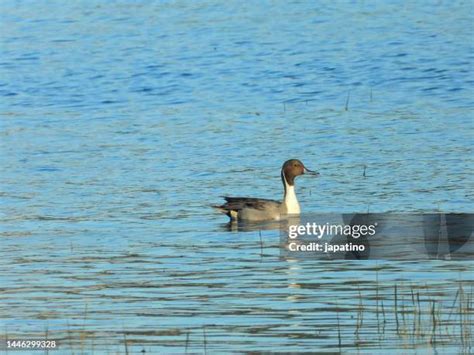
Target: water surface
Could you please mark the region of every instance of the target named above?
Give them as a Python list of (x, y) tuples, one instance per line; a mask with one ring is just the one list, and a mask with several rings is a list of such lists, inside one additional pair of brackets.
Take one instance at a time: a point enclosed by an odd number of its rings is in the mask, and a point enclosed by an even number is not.
[[(1, 189), (0, 314), (2, 329), (11, 337), (49, 336), (60, 340), (62, 349), (114, 351), (159, 351), (367, 351), (381, 349), (468, 350), (472, 323), (472, 262), (404, 262), (287, 260), (279, 258), (278, 231), (254, 232), (230, 232), (225, 226), (226, 219), (210, 209), (225, 193), (277, 198), (283, 193), (278, 171), (283, 161), (295, 156), (322, 173), (319, 179), (299, 178), (297, 187), (304, 212), (472, 212), (473, 192), (473, 40), (472, 2), (359, 3), (225, 2), (131, 4), (126, 2), (28, 2), (2, 1), (0, 7)], [(431, 311), (433, 302), (443, 325), (433, 340)]]

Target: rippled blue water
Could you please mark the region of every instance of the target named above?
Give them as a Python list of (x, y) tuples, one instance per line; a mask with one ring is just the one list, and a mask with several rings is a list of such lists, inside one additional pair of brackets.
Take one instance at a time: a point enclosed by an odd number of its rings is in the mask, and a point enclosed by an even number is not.
[[(472, 264), (390, 263), (381, 266), (359, 263), (290, 262), (278, 259), (278, 238), (272, 231), (263, 232), (264, 252), (262, 256), (258, 234), (230, 232), (223, 225), (227, 220), (210, 209), (224, 193), (279, 198), (282, 193), (279, 171), (282, 161), (295, 156), (322, 173), (319, 179), (302, 178), (297, 182), (301, 205), (305, 212), (418, 211), (472, 212), (473, 192), (473, 2), (239, 2), (161, 2), (153, 3), (105, 2), (30, 2), (2, 1), (0, 5), (1, 223), (0, 275), (3, 329), (10, 334), (35, 334), (44, 330), (90, 349), (93, 343), (110, 345), (109, 352), (127, 335), (131, 347), (161, 350), (205, 349), (210, 350), (328, 350), (340, 348), (334, 329), (337, 316), (342, 325), (343, 347), (372, 350), (380, 346), (413, 348), (426, 347), (426, 339), (409, 341), (395, 337), (355, 343), (354, 316), (359, 289), (369, 303), (380, 296), (390, 302), (394, 283), (425, 285), (440, 304), (451, 305), (459, 283), (472, 282)], [(356, 335), (378, 334), (373, 311)], [(381, 287), (373, 287), (377, 274)]]

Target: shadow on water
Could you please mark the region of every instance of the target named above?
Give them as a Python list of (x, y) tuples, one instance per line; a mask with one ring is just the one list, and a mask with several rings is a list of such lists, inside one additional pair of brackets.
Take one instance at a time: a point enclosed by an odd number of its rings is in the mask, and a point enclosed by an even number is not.
[(250, 232), (267, 230), (287, 230), (289, 225), (298, 225), (301, 220), (300, 216), (281, 216), (281, 220), (277, 221), (247, 222), (249, 221), (231, 221), (221, 226), (223, 230), (230, 232)]

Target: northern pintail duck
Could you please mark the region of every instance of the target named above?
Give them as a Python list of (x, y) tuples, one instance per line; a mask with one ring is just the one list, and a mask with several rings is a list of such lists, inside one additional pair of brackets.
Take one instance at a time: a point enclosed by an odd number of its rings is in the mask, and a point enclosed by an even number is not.
[(301, 210), (295, 192), (295, 178), (306, 173), (313, 175), (319, 175), (319, 173), (307, 169), (301, 161), (297, 159), (289, 159), (283, 165), (281, 171), (281, 177), (284, 188), (284, 197), (282, 202), (274, 200), (266, 199), (242, 197), (234, 197), (224, 196), (226, 203), (219, 206), (213, 206), (230, 217), (232, 221), (245, 221), (254, 222), (274, 220), (280, 220), (282, 215), (299, 215)]

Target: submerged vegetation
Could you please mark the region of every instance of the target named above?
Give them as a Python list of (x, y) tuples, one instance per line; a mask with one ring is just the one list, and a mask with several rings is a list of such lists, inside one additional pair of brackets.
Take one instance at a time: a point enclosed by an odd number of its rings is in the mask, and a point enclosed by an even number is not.
[[(402, 349), (409, 350), (429, 349), (469, 354), (472, 350), (473, 312), (473, 292), (472, 285), (460, 283), (451, 298), (446, 298), (446, 294), (426, 285), (419, 285), (399, 283), (383, 286), (376, 281), (373, 289), (357, 290), (353, 304), (343, 305), (338, 300), (328, 301), (326, 308), (320, 311), (321, 319), (315, 319), (315, 333), (301, 332), (289, 329), (277, 331), (270, 325), (266, 327), (250, 327), (246, 330), (241, 327), (211, 324), (185, 328), (152, 330), (127, 329), (125, 325), (123, 332), (111, 332), (88, 329), (88, 311), (86, 305), (82, 319), (82, 329), (72, 331), (68, 324), (68, 328), (63, 334), (46, 329), (42, 334), (29, 335), (30, 338), (56, 340), (59, 345), (59, 350), (66, 350), (74, 354), (85, 354), (100, 350), (109, 354), (152, 353), (159, 349), (193, 353), (200, 352), (224, 351), (231, 342), (232, 333), (248, 332), (249, 344), (240, 344), (250, 351), (262, 351), (269, 350), (266, 343), (271, 344), (271, 340), (264, 341), (276, 336), (299, 340), (302, 346), (311, 349), (312, 341), (324, 340), (326, 350), (340, 350)], [(3, 340), (24, 338), (24, 334), (9, 334), (6, 329)], [(227, 334), (225, 339), (221, 339), (223, 334)]]

